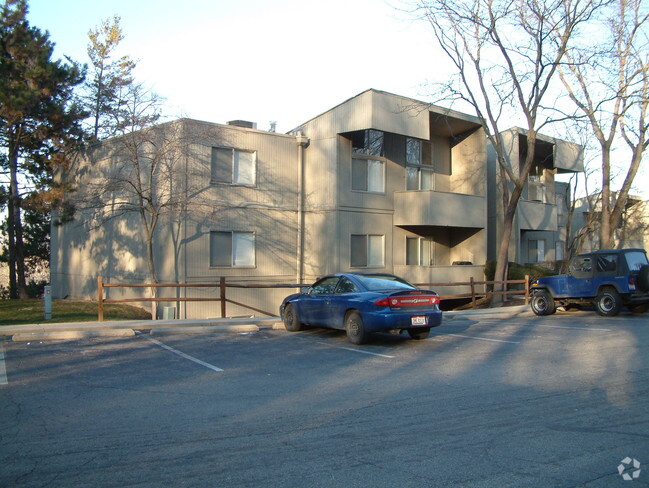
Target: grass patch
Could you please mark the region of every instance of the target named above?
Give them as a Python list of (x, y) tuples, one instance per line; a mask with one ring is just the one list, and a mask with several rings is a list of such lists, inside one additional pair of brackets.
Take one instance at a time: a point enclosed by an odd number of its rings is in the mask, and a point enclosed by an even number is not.
[[(97, 302), (93, 301), (61, 299), (52, 301), (52, 320), (44, 320), (44, 301), (40, 299), (27, 299), (23, 300), (0, 300), (0, 326), (7, 325), (76, 322), (97, 322)], [(123, 320), (150, 320), (151, 316), (150, 312), (138, 307), (124, 304), (104, 304), (104, 320), (110, 321)]]

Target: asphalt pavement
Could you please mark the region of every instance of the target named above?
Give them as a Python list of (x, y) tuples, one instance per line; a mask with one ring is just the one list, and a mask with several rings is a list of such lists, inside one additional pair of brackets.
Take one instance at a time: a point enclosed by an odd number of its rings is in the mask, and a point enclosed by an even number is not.
[[(97, 337), (121, 337), (134, 336), (137, 331), (148, 331), (153, 335), (176, 334), (235, 333), (255, 332), (261, 329), (284, 329), (283, 323), (279, 317), (269, 317), (265, 318), (226, 318), (204, 319), (146, 320), (60, 323), (46, 323), (0, 326), (0, 336), (11, 336), (12, 340), (17, 341), (50, 340), (68, 340)], [(478, 319), (482, 317), (497, 318), (506, 318), (532, 315), (529, 305), (518, 305), (494, 308), (444, 312), (442, 320), (463, 319)]]

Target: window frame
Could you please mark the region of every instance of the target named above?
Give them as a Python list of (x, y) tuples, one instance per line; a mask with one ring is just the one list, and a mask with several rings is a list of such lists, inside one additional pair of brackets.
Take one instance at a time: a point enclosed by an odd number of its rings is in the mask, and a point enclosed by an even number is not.
[[(240, 269), (245, 268), (256, 268), (257, 264), (257, 245), (256, 232), (252, 231), (243, 231), (211, 230), (209, 233), (209, 268), (236, 268)], [(236, 255), (234, 239), (236, 235), (248, 235), (252, 236), (251, 242), (252, 246), (251, 264), (248, 262), (244, 264), (236, 264), (237, 255)], [(219, 260), (217, 258), (217, 251), (214, 247), (215, 244), (213, 240), (219, 234), (224, 235), (229, 233), (230, 237), (229, 251), (230, 257), (230, 264), (219, 264)]]
[[(424, 140), (406, 137), (406, 150), (405, 158), (406, 176), (405, 181), (406, 191), (434, 190), (435, 186), (435, 180), (434, 176), (435, 172), (433, 161), (433, 153), (432, 142)], [(410, 156), (413, 152), (409, 148), (413, 143), (417, 143), (418, 148), (416, 152), (418, 153), (416, 162), (411, 160)], [(410, 186), (411, 180), (410, 173), (416, 170), (416, 188)], [(429, 186), (424, 188), (422, 184), (424, 174), (429, 175)]]
[[(406, 236), (406, 266), (415, 266), (428, 267), (435, 266), (435, 243), (432, 238), (423, 236)], [(412, 263), (410, 257), (412, 257), (409, 253), (410, 248), (409, 243), (410, 240), (417, 240), (417, 245), (416, 263)], [(428, 246), (427, 252), (428, 256), (428, 264), (424, 263), (424, 261), (426, 254), (425, 246)]]
[[(385, 268), (385, 234), (350, 234), (350, 268)], [(377, 239), (369, 239), (371, 238), (379, 238), (380, 242), (379, 246), (380, 252), (380, 263), (371, 262), (370, 264), (371, 257), (376, 250), (371, 248), (372, 244), (371, 241)], [(354, 256), (354, 251), (357, 247), (353, 242), (355, 237), (365, 238), (365, 248), (363, 252), (364, 254), (360, 256)], [(364, 257), (364, 264), (359, 264), (359, 257), (362, 262)]]
[[(351, 190), (354, 192), (369, 193), (374, 194), (385, 195), (386, 191), (386, 166), (384, 158), (371, 157), (367, 155), (358, 153), (353, 153), (351, 165)], [(370, 163), (380, 163), (380, 183), (381, 190), (370, 189), (370, 184), (372, 172), (370, 170)], [(355, 162), (359, 162), (361, 161), (365, 162), (365, 168), (363, 173), (364, 177), (364, 189), (358, 187), (355, 177), (358, 178), (358, 174), (355, 170)]]
[[(258, 159), (256, 150), (252, 150), (223, 146), (211, 146), (210, 173), (210, 185), (219, 185), (236, 186), (254, 188), (257, 186), (257, 167)], [(235, 174), (243, 174), (237, 169), (239, 168), (237, 155), (242, 153), (251, 154), (251, 171), (247, 172), (252, 174), (252, 182), (242, 181), (240, 179), (235, 181)], [(229, 172), (229, 180), (223, 179), (219, 174), (219, 158), (214, 156), (216, 151), (230, 151)], [(226, 171), (224, 167), (222, 171), (224, 175)]]

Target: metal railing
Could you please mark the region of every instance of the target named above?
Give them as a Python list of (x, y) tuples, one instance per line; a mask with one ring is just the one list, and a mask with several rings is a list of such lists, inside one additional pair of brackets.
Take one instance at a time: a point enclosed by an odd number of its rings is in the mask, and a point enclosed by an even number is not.
[[(222, 319), (227, 316), (227, 304), (230, 303), (272, 317), (277, 313), (271, 313), (243, 303), (228, 299), (226, 295), (227, 288), (264, 289), (290, 289), (307, 287), (311, 284), (247, 284), (227, 282), (225, 277), (220, 277), (218, 283), (203, 283), (181, 284), (176, 283), (166, 284), (139, 284), (103, 283), (103, 277), (99, 276), (98, 281), (97, 301), (98, 305), (98, 321), (104, 321), (104, 304), (108, 303), (185, 302), (220, 302), (220, 311)], [(451, 295), (439, 295), (442, 300), (461, 298), (471, 298), (471, 307), (474, 308), (477, 304), (478, 299), (489, 298), (494, 295), (525, 295), (525, 304), (529, 302), (530, 285), (529, 276), (523, 280), (491, 281), (476, 281), (471, 277), (470, 282), (442, 283), (418, 283), (414, 285), (421, 287), (439, 287), (468, 286), (471, 292)], [(113, 299), (104, 298), (106, 288), (149, 288), (153, 289), (162, 288), (214, 288), (219, 290), (218, 297), (197, 298), (181, 297), (144, 297)], [(488, 291), (486, 286), (504, 284), (506, 289), (510, 284), (523, 284), (525, 289), (520, 289), (500, 291)], [(483, 291), (477, 290), (476, 287), (484, 287)]]

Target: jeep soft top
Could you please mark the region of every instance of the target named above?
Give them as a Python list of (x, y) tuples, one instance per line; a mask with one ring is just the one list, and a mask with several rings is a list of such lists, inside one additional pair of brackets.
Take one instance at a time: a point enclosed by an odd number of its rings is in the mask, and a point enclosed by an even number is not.
[(554, 313), (557, 306), (570, 307), (586, 304), (594, 304), (598, 313), (607, 316), (617, 315), (624, 305), (635, 313), (644, 313), (649, 307), (649, 263), (645, 249), (631, 248), (633, 249), (606, 249), (578, 255), (572, 259), (567, 274), (540, 278), (532, 284), (531, 308), (538, 315), (548, 315)]

